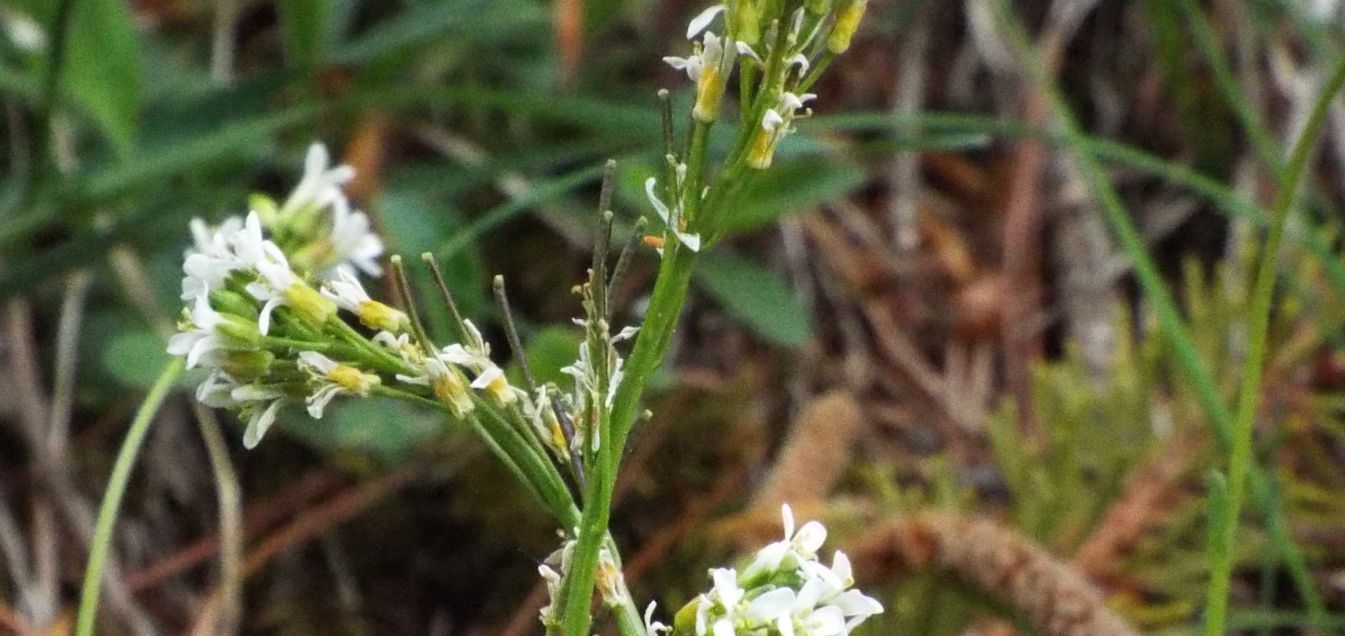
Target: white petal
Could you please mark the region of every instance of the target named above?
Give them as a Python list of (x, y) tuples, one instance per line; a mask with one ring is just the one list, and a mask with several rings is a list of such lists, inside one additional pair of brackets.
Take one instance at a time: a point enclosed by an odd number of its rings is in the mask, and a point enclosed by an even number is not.
[(268, 334), (271, 316), (274, 309), (282, 303), (281, 297), (273, 297), (266, 301), (261, 310), (258, 319), (259, 333), (264, 336)]
[(762, 129), (766, 132), (773, 132), (783, 125), (784, 121), (780, 114), (773, 109), (768, 109), (764, 115), (762, 121)]
[(700, 237), (696, 234), (692, 234), (677, 232), (676, 231), (679, 241), (693, 252), (698, 252), (700, 248)]
[(212, 351), (222, 348), (222, 345), (218, 338), (211, 335), (207, 335), (196, 341), (187, 355), (185, 363), (185, 367), (189, 369), (196, 367), (202, 356)]
[(791, 508), (787, 502), (781, 505), (781, 514), (785, 540), (787, 541), (793, 538), (795, 527), (795, 519)]
[(176, 333), (170, 339), (166, 351), (171, 355), (184, 355), (191, 351), (198, 340), (205, 336), (199, 332), (194, 330), (192, 331)]
[(849, 585), (853, 578), (853, 571), (851, 563), (848, 557), (844, 552), (837, 550), (834, 555), (831, 573), (842, 582), (842, 586)]
[(806, 75), (810, 67), (810, 63), (807, 57), (803, 54), (799, 53), (789, 60), (789, 65), (797, 65), (800, 67), (799, 76)]
[(488, 367), (471, 383), (471, 387), (477, 389), (484, 389), (488, 387), (496, 380), (504, 376), (503, 371), (497, 366), (492, 364)]
[(687, 33), (687, 39), (691, 40), (708, 27), (717, 15), (725, 10), (725, 4), (718, 4), (704, 10), (690, 21)]
[(319, 352), (313, 351), (301, 351), (298, 355), (299, 361), (312, 367), (322, 374), (327, 374), (337, 367), (339, 364)]
[(810, 521), (800, 529), (794, 539), (794, 543), (803, 551), (809, 553), (815, 553), (822, 545), (825, 541), (827, 534), (827, 530), (820, 522), (814, 521)]
[(858, 590), (850, 590), (829, 601), (829, 604), (840, 609), (845, 616), (868, 616), (883, 613), (883, 607), (878, 601), (866, 596)]
[(670, 213), (668, 208), (655, 193), (655, 188), (657, 184), (657, 178), (651, 177), (645, 181), (645, 189), (651, 204), (660, 218), (666, 223), (668, 222)]
[(736, 49), (739, 55), (749, 57), (760, 63), (764, 63), (762, 59), (758, 54), (751, 46), (744, 42), (738, 41), (740, 42), (736, 42)]
[(274, 423), (278, 409), (281, 404), (281, 400), (275, 400), (263, 411), (251, 419), (245, 432), (244, 439), (244, 447), (250, 450), (256, 447), (269, 428)]
[(784, 615), (788, 615), (795, 601), (795, 592), (789, 588), (776, 588), (757, 597), (750, 602), (746, 611), (746, 615), (750, 620), (766, 622)]
[(341, 387), (335, 384), (324, 386), (306, 399), (307, 409), (310, 416), (316, 419), (321, 419), (326, 407), (341, 391)]
[(839, 609), (834, 607), (825, 607), (811, 613), (803, 621), (808, 634), (812, 636), (834, 636), (842, 634), (846, 631), (845, 621)]
[(764, 572), (772, 572), (777, 569), (790, 548), (789, 542), (776, 542), (759, 549), (752, 562), (744, 571), (744, 578), (750, 580)]
[(794, 609), (797, 611), (808, 611), (817, 605), (817, 603), (826, 587), (826, 583), (822, 579), (816, 578), (811, 578), (804, 583), (795, 600)]
[(712, 630), (713, 636), (735, 636), (735, 631), (730, 620), (726, 619), (720, 619), (714, 623)]

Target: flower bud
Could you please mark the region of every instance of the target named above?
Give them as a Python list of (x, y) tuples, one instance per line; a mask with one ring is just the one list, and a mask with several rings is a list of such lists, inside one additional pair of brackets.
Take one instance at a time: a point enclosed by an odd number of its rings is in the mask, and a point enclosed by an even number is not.
[(674, 633), (679, 634), (692, 634), (696, 633), (696, 626), (698, 609), (700, 604), (700, 597), (694, 598), (677, 611), (674, 617)]
[(319, 292), (303, 282), (295, 282), (284, 290), (285, 299), (291, 308), (303, 319), (315, 325), (325, 324), (337, 310), (337, 305), (331, 300), (323, 296)]
[(857, 30), (866, 9), (868, 0), (843, 0), (835, 18), (835, 22), (826, 42), (828, 50), (835, 55), (843, 53), (850, 47), (853, 36)]
[(373, 374), (365, 373), (354, 367), (343, 364), (338, 364), (326, 373), (328, 379), (350, 392), (365, 397), (373, 387), (381, 384), (381, 378)]
[(258, 193), (254, 193), (248, 197), (248, 204), (250, 210), (257, 213), (263, 225), (270, 227), (276, 224), (279, 214), (279, 209), (274, 199), (264, 194)]
[(455, 370), (449, 369), (447, 373), (434, 373), (430, 375), (430, 384), (432, 392), (442, 403), (450, 407), (456, 416), (461, 417), (472, 411), (474, 406), (464, 378)]
[(714, 122), (717, 118), (720, 105), (725, 89), (725, 80), (717, 66), (707, 66), (701, 69), (701, 75), (697, 85), (697, 97), (693, 111), (693, 116), (699, 121), (707, 123)]
[(378, 301), (372, 300), (366, 300), (357, 305), (354, 312), (361, 322), (368, 327), (395, 333), (399, 333), (409, 328), (410, 324), (408, 316), (403, 312)]
[(736, 0), (728, 17), (730, 35), (738, 41), (751, 46), (757, 45), (760, 40), (761, 29), (760, 0)]
[(777, 132), (758, 128), (747, 157), (748, 166), (754, 169), (763, 170), (771, 167), (775, 148), (779, 139)]
[(246, 319), (232, 314), (220, 313), (221, 321), (214, 328), (215, 333), (234, 344), (247, 348), (255, 348), (260, 344), (261, 336), (258, 325), (254, 320)]
[(264, 350), (249, 350), (243, 351), (236, 350), (224, 352), (219, 359), (219, 367), (232, 378), (241, 383), (247, 383), (266, 376), (269, 372), (275, 357), (271, 352)]
[(221, 313), (230, 314), (253, 320), (257, 319), (258, 313), (255, 302), (249, 298), (235, 292), (227, 290), (215, 290), (210, 292), (209, 299), (211, 306)]

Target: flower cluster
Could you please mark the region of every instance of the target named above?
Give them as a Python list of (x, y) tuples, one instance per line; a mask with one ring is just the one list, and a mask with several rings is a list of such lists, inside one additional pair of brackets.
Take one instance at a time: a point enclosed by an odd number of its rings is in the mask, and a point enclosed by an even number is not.
[(826, 539), (826, 529), (820, 522), (812, 521), (795, 531), (792, 510), (786, 504), (782, 509), (784, 538), (759, 550), (742, 570), (723, 568), (711, 570), (712, 588), (689, 603), (676, 617), (674, 633), (701, 636), (763, 635), (788, 636), (834, 636), (847, 634), (869, 617), (884, 611), (880, 603), (851, 587), (854, 583), (850, 561), (842, 551), (836, 551), (831, 566), (825, 566), (816, 553)]
[(686, 33), (693, 51), (687, 56), (664, 56), (664, 62), (683, 73), (695, 84), (695, 98), (691, 113), (694, 124), (684, 155), (679, 157), (672, 148), (670, 124), (665, 120), (665, 153), (669, 168), (645, 184), (649, 202), (668, 230), (666, 236), (649, 242), (660, 249), (671, 239), (692, 251), (699, 251), (708, 226), (708, 241), (713, 241), (713, 221), (702, 220), (702, 207), (723, 207), (723, 201), (715, 201), (716, 186), (703, 184), (705, 131), (718, 120), (730, 77), (737, 67), (740, 83), (738, 102), (742, 122), (725, 166), (724, 174), (739, 174), (739, 168), (762, 170), (769, 168), (781, 141), (794, 131), (794, 121), (812, 115), (807, 104), (818, 96), (808, 91), (834, 57), (848, 50), (867, 7), (867, 0), (808, 0), (797, 3), (770, 3), (763, 0), (728, 0), (704, 10), (691, 20)]
[[(181, 296), (185, 304), (178, 332), (169, 342), (168, 352), (186, 357), (187, 368), (204, 367), (210, 371), (197, 390), (197, 398), (209, 406), (236, 410), (248, 423), (243, 443), (250, 449), (260, 442), (285, 402), (303, 403), (310, 416), (319, 419), (337, 396), (366, 397), (374, 393), (436, 402), (460, 418), (470, 415), (480, 400), (502, 409), (517, 405), (535, 421), (528, 425), (549, 430), (554, 414), (535, 407), (525, 392), (510, 385), (478, 329), (467, 319), (459, 323), (463, 341), (438, 348), (417, 337), (409, 314), (370, 297), (356, 274), (381, 275), (382, 240), (371, 231), (370, 218), (350, 205), (341, 186), (354, 176), (350, 166), (331, 166), (326, 148), (317, 143), (308, 150), (303, 177), (292, 193), (279, 205), (264, 195), (254, 195), (246, 217), (231, 217), (212, 228), (199, 218), (191, 222), (193, 246), (185, 253)], [(347, 315), (373, 334), (369, 336), (345, 321)]]

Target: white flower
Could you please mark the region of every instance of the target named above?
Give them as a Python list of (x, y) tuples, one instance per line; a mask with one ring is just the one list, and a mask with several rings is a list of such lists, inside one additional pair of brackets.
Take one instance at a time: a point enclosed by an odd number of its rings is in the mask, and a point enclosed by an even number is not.
[(847, 589), (854, 583), (851, 563), (846, 555), (838, 549), (833, 558), (833, 564), (830, 569), (815, 561), (805, 562), (801, 569), (808, 582), (817, 589), (817, 603), (836, 607), (847, 620), (846, 626), (847, 632), (872, 615), (882, 613), (883, 609), (880, 603), (855, 589)]
[(645, 181), (645, 189), (651, 204), (660, 218), (674, 233), (682, 244), (693, 251), (699, 251), (700, 245), (700, 239), (697, 234), (685, 233), (680, 228), (675, 226), (681, 223), (681, 213), (680, 206), (674, 210), (670, 210), (668, 206), (656, 195), (655, 190), (657, 183), (655, 178), (651, 177)]
[(735, 635), (734, 622), (740, 604), (747, 592), (739, 587), (737, 574), (734, 569), (717, 568), (709, 571), (713, 582), (711, 591), (707, 594), (702, 595), (697, 609), (696, 626), (696, 636), (731, 636)]
[(689, 24), (687, 32), (687, 39), (692, 40), (709, 26), (717, 15), (725, 11), (726, 7), (724, 3), (720, 3), (712, 6), (706, 9), (692, 19)]
[(525, 393), (515, 387), (510, 386), (504, 373), (490, 358), (490, 349), (479, 331), (470, 320), (463, 320), (466, 342), (451, 344), (443, 348), (439, 355), (443, 360), (469, 369), (477, 375), (471, 383), (471, 388), (482, 389), (500, 404), (512, 403), (526, 397)]
[(249, 420), (245, 431), (243, 443), (245, 448), (254, 449), (274, 422), (278, 411), (284, 400), (285, 394), (279, 388), (254, 385), (243, 385), (232, 390), (231, 398), (241, 405), (240, 413), (248, 416)]
[(341, 308), (355, 313), (362, 323), (369, 327), (387, 332), (403, 332), (409, 327), (410, 321), (406, 314), (383, 303), (373, 300), (364, 289), (352, 272), (345, 270), (337, 272), (337, 280), (328, 281), (321, 289), (320, 293)]
[(263, 256), (258, 259), (255, 266), (259, 279), (248, 284), (246, 289), (255, 299), (264, 303), (258, 319), (258, 324), (262, 335), (266, 335), (269, 331), (272, 312), (278, 307), (287, 306), (300, 316), (315, 325), (322, 325), (337, 309), (336, 303), (310, 287), (292, 270), (284, 253), (272, 242), (264, 241), (261, 246)]
[(761, 574), (777, 571), (788, 556), (792, 555), (801, 562), (815, 559), (817, 551), (825, 541), (827, 532), (824, 526), (816, 521), (810, 521), (795, 533), (795, 523), (791, 508), (788, 504), (784, 504), (781, 511), (784, 531), (784, 539), (766, 546), (758, 551), (752, 562), (744, 571), (744, 578), (750, 580)]
[(744, 614), (749, 621), (773, 624), (782, 636), (794, 636), (798, 634), (810, 636), (836, 636), (847, 632), (844, 616), (839, 609), (831, 606), (817, 607), (819, 587), (810, 579), (799, 592), (789, 588), (776, 588), (752, 600)]
[(319, 291), (322, 295), (334, 301), (338, 307), (351, 311), (356, 311), (364, 303), (372, 302), (372, 299), (355, 276), (349, 272), (344, 271), (338, 273), (336, 278), (325, 283)]
[(225, 323), (224, 317), (212, 308), (207, 297), (202, 295), (197, 296), (190, 314), (190, 328), (173, 335), (170, 339), (166, 351), (173, 355), (186, 355), (186, 368), (195, 368), (204, 355), (212, 351), (229, 348), (230, 341), (216, 331), (216, 327)]
[(377, 375), (365, 373), (354, 367), (334, 361), (315, 351), (303, 351), (298, 354), (300, 368), (308, 372), (312, 383), (316, 385), (316, 389), (305, 399), (309, 416), (320, 420), (326, 407), (332, 399), (341, 394), (367, 396), (371, 389), (382, 382)]
[(289, 304), (286, 291), (301, 281), (291, 268), (285, 255), (274, 243), (267, 241), (262, 245), (264, 257), (259, 259), (254, 265), (261, 279), (250, 283), (245, 288), (255, 299), (264, 303), (260, 313), (258, 321), (260, 332), (264, 335), (268, 334), (272, 313), (276, 307)]
[[(685, 71), (689, 79), (698, 82), (701, 78), (703, 70), (707, 68), (721, 69), (725, 61), (725, 49), (723, 40), (713, 33), (707, 32), (704, 37), (702, 43), (697, 43), (693, 53), (690, 57), (664, 56), (663, 61), (677, 70)], [(737, 51), (742, 47), (735, 47)]]
[(238, 217), (230, 217), (216, 228), (210, 228), (202, 219), (194, 218), (190, 223), (194, 244), (184, 255), (183, 270), (185, 275), (182, 284), (181, 300), (188, 300), (211, 291), (219, 286), (232, 272), (246, 266), (234, 251), (234, 246), (245, 226), (244, 220)]
[(351, 273), (354, 267), (370, 276), (377, 277), (383, 273), (378, 258), (384, 253), (384, 245), (380, 237), (372, 231), (369, 217), (363, 212), (351, 208), (343, 197), (333, 204), (332, 213), (332, 230), (330, 240), (334, 258), (338, 262), (327, 271), (327, 278), (339, 272)]
[(354, 177), (354, 169), (346, 164), (330, 167), (330, 155), (324, 144), (315, 141), (309, 148), (306, 154), (303, 177), (287, 199), (282, 209), (287, 212), (310, 205), (321, 208), (346, 199), (341, 186)]
[(212, 408), (234, 408), (240, 406), (239, 402), (232, 397), (232, 391), (240, 386), (230, 375), (220, 369), (213, 369), (197, 388), (195, 395), (198, 401)]
[(398, 380), (408, 384), (429, 387), (437, 399), (451, 408), (459, 418), (474, 409), (474, 405), (463, 381), (459, 374), (449, 366), (442, 354), (426, 357), (422, 356), (417, 366), (421, 372), (414, 376), (399, 374), (394, 377)]

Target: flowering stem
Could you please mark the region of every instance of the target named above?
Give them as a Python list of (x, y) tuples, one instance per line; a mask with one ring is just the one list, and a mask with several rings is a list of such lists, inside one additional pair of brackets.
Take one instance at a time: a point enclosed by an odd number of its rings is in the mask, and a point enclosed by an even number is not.
[[(1308, 162), (1334, 95), (1345, 83), (1345, 57), (1341, 57), (1318, 99), (1307, 123), (1292, 149), (1288, 170), (1272, 208), (1266, 240), (1262, 248), (1252, 295), (1252, 304), (1247, 318), (1250, 341), (1244, 365), (1234, 437), (1230, 452), (1227, 509), (1214, 522), (1222, 525), (1214, 527), (1224, 547), (1233, 546), (1246, 484), (1252, 463), (1253, 424), (1259, 408), (1270, 311), (1275, 282), (1278, 253), (1285, 226)], [(1223, 633), (1233, 561), (1228, 550), (1215, 551), (1207, 605), (1205, 633), (1211, 635)]]
[(615, 481), (626, 439), (636, 419), (639, 400), (648, 378), (661, 362), (675, 328), (689, 285), (696, 254), (680, 245), (670, 244), (660, 268), (647, 314), (626, 367), (624, 377), (615, 394), (607, 425), (601, 429), (609, 432), (601, 442), (599, 458), (591, 472), (572, 565), (561, 591), (562, 633), (566, 636), (587, 636), (591, 620), (589, 611), (599, 548), (606, 533)]
[(113, 531), (133, 468), (154, 417), (173, 385), (184, 369), (184, 358), (179, 356), (166, 365), (139, 408), (117, 455), (107, 488), (101, 501), (82, 586), (76, 626), (76, 636), (90, 636), (93, 632), (103, 575), (113, 539)]

